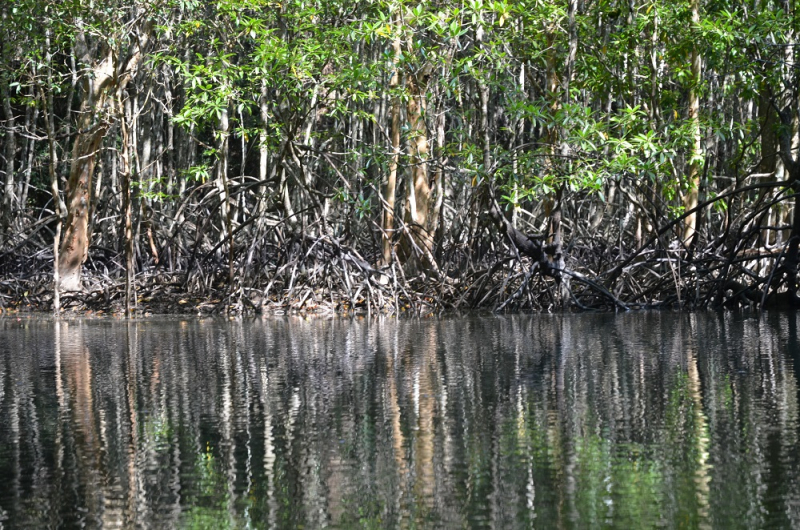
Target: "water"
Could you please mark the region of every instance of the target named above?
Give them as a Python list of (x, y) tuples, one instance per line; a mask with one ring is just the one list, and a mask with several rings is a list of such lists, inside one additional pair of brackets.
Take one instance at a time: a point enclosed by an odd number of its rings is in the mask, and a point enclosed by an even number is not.
[(143, 321), (0, 319), (0, 528), (362, 528), (800, 528), (800, 465), (798, 431), (798, 314), (774, 313), (759, 317), (730, 314), (637, 313), (620, 315), (477, 317), (436, 320), (270, 320), (156, 319)]

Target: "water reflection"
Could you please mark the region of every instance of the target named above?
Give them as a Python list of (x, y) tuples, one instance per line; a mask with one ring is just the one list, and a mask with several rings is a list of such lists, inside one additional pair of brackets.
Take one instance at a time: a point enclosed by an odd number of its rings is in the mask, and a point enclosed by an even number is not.
[(623, 315), (528, 316), (411, 321), (303, 320), (255, 321), (173, 320), (122, 322), (103, 320), (53, 321), (41, 319), (0, 319), (0, 527), (178, 528), (461, 527), (529, 528), (646, 527), (715, 528), (800, 528), (800, 459), (798, 455), (798, 316), (793, 313), (773, 313), (757, 319), (737, 315), (648, 313)]

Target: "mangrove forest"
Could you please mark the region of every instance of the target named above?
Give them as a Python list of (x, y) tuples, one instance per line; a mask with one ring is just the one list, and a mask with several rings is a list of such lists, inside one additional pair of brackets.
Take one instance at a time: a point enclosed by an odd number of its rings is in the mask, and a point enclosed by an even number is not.
[(479, 309), (502, 311), (622, 310), (638, 308), (798, 307), (800, 249), (800, 8), (791, 0), (517, 0), (215, 0), (13, 0), (0, 6), (0, 304), (2, 311), (204, 312), (433, 313)]

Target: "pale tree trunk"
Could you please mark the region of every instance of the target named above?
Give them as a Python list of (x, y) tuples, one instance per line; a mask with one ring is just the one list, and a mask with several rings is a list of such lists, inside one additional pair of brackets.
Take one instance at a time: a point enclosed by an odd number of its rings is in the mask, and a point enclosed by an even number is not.
[[(161, 181), (163, 162), (162, 157), (154, 153), (161, 138), (161, 121), (151, 105), (149, 112), (146, 107), (150, 98), (145, 96), (145, 100), (142, 104), (145, 108), (134, 109), (134, 114), (129, 121), (131, 125), (129, 132), (136, 146), (140, 146), (141, 157), (136, 155), (137, 151), (132, 152), (138, 163), (136, 174), (141, 185), (146, 185), (147, 192), (152, 192), (157, 188), (163, 186)], [(152, 199), (145, 196), (140, 198), (139, 202), (141, 230), (146, 236), (149, 251), (154, 263), (159, 264), (158, 249), (153, 232), (152, 211)], [(156, 88), (154, 84), (155, 71), (148, 68), (146, 72), (148, 81), (144, 87), (145, 91), (152, 91)], [(135, 118), (140, 115), (144, 119)]]
[[(557, 270), (557, 279), (559, 284), (558, 297), (559, 304), (563, 307), (567, 305), (569, 298), (569, 277), (559, 272), (566, 268), (566, 264), (563, 247), (562, 218), (563, 214), (562, 205), (567, 184), (562, 184), (557, 194), (556, 205), (552, 215), (551, 226), (553, 237), (553, 254), (554, 266)], [(578, 43), (578, 37), (576, 19), (578, 7), (578, 0), (568, 0), (568, 54), (565, 66), (566, 71), (563, 86), (564, 105), (570, 105), (572, 101), (570, 88), (574, 77)], [(567, 142), (561, 142), (561, 154), (565, 157), (570, 156), (571, 148)]]
[[(434, 198), (431, 215), (436, 221), (436, 225), (433, 233), (435, 240), (441, 241), (445, 228), (445, 221), (442, 206), (444, 202), (444, 168), (447, 161), (446, 154), (445, 113), (445, 103), (441, 95), (438, 99), (437, 110), (434, 120), (435, 126), (435, 140), (434, 155), (436, 158), (436, 164), (433, 173), (432, 191)], [(435, 256), (437, 262), (441, 262), (441, 247), (439, 247)]]
[[(430, 152), (427, 123), (428, 105), (427, 89), (433, 66), (430, 62), (426, 62), (415, 70), (408, 66), (404, 77), (407, 94), (405, 109), (408, 126), (408, 135), (407, 144), (410, 168), (406, 189), (406, 197), (400, 251), (400, 258), (411, 273), (427, 271), (438, 273), (438, 268), (433, 255), (434, 239), (438, 218), (434, 215), (435, 199), (434, 195), (435, 188), (431, 186), (429, 171)], [(413, 39), (409, 38), (406, 43), (407, 53), (414, 54)]]
[[(702, 167), (701, 136), (699, 117), (699, 86), (701, 79), (701, 60), (697, 45), (693, 43), (691, 51), (691, 68), (688, 117), (692, 134), (692, 148), (690, 154), (689, 168), (687, 178), (687, 191), (684, 196), (683, 201), (684, 210), (688, 211), (697, 207)], [(685, 218), (683, 228), (683, 235), (684, 244), (691, 246), (695, 237), (697, 225), (697, 213), (692, 213)], [(700, 22), (699, 13), (699, 0), (691, 0), (691, 22), (693, 31), (697, 30)]]
[[(798, 289), (797, 277), (800, 260), (800, 157), (797, 148), (800, 143), (800, 135), (798, 131), (798, 106), (800, 106), (800, 94), (797, 87), (800, 82), (800, 72), (796, 69), (786, 68), (783, 74), (782, 90), (776, 102), (781, 123), (778, 136), (780, 158), (785, 170), (787, 185), (792, 186), (795, 197), (792, 216), (792, 228), (790, 232), (781, 275), (777, 280), (785, 279), (789, 304), (796, 307), (800, 305), (800, 298), (797, 293)], [(800, 52), (794, 47), (786, 47), (786, 65), (793, 65), (800, 57)], [(791, 16), (792, 12), (788, 4), (782, 5), (786, 15)], [(794, 32), (786, 37), (789, 42), (793, 42), (795, 37)]]
[(434, 199), (429, 180), (429, 150), (428, 129), (425, 121), (427, 112), (427, 85), (431, 67), (427, 64), (415, 72), (406, 74), (406, 84), (409, 94), (406, 106), (406, 111), (409, 127), (408, 147), (410, 164), (410, 178), (408, 182), (403, 234), (404, 244), (404, 260), (412, 269), (427, 270), (438, 270), (432, 254), (433, 246), (433, 237), (438, 219), (431, 214)]
[(82, 98), (78, 121), (78, 126), (72, 150), (72, 161), (66, 189), (67, 215), (64, 237), (61, 242), (59, 259), (60, 289), (65, 292), (81, 290), (81, 268), (88, 255), (89, 239), (89, 220), (91, 200), (92, 179), (98, 150), (109, 127), (108, 117), (103, 115), (109, 91), (115, 89), (121, 91), (133, 75), (142, 57), (142, 49), (147, 43), (153, 24), (147, 21), (133, 46), (129, 59), (119, 64), (113, 50), (104, 46), (101, 59), (93, 61), (84, 30), (77, 34), (75, 47), (76, 53), (83, 64), (91, 65), (84, 74), (82, 80)]
[[(563, 79), (559, 82), (556, 72), (556, 67), (553, 51), (549, 56), (547, 63), (547, 88), (551, 102), (551, 111), (555, 114), (560, 105), (569, 105), (571, 101), (570, 86), (574, 76), (574, 67), (577, 53), (578, 39), (576, 20), (578, 5), (578, 0), (568, 0), (568, 51), (565, 63)], [(569, 280), (560, 272), (567, 267), (563, 253), (562, 214), (562, 202), (566, 184), (559, 184), (555, 197), (547, 198), (546, 209), (550, 216), (549, 223), (549, 230), (551, 238), (554, 273), (558, 286), (556, 298), (556, 305), (563, 307), (569, 302)], [(554, 125), (548, 135), (551, 153), (558, 153), (566, 160), (571, 151), (569, 144), (562, 139), (561, 131)], [(550, 163), (555, 167), (557, 163), (553, 158)]]
[(228, 241), (229, 287), (233, 293), (234, 285), (234, 260), (232, 206), (230, 202), (230, 195), (228, 177), (228, 156), (230, 129), (229, 112), (227, 107), (222, 110), (220, 115), (219, 128), (219, 157), (217, 163), (217, 186), (222, 196), (221, 207), (221, 211)]
[[(481, 118), (480, 126), (482, 137), (483, 166), (484, 172), (488, 178), (490, 174), (492, 162), (491, 157), (491, 149), (489, 123), (489, 104), (490, 90), (485, 80), (479, 77), (477, 80), (481, 109), (480, 120)], [(484, 30), (481, 23), (476, 30), (476, 43), (482, 47)]]
[(390, 83), (391, 98), (390, 125), (390, 138), (392, 153), (389, 165), (389, 169), (384, 190), (384, 196), (385, 204), (383, 209), (382, 230), (382, 244), (383, 262), (386, 266), (392, 262), (394, 223), (395, 225), (394, 214), (396, 198), (396, 191), (397, 173), (399, 164), (401, 131), (400, 130), (401, 104), (399, 95), (395, 93), (400, 87), (400, 70), (399, 63), (401, 56), (401, 43), (399, 37), (393, 41), (393, 49), (395, 66)]
[[(482, 161), (485, 181), (485, 185), (493, 189), (494, 183), (489, 181), (493, 178), (489, 121), (489, 106), (490, 90), (484, 79), (478, 76), (476, 80), (480, 104), (480, 117), (479, 128), (481, 137)], [(482, 18), (476, 29), (475, 38), (476, 45), (482, 49), (484, 32), (483, 23)], [(490, 194), (484, 194), (479, 207), (481, 211), (493, 207), (488, 202), (490, 198)], [(477, 222), (477, 214), (475, 218)]]
[[(571, 103), (570, 86), (574, 77), (575, 63), (577, 54), (578, 42), (578, 38), (576, 21), (576, 17), (578, 6), (578, 0), (568, 0), (568, 54), (565, 66), (565, 77), (563, 85), (564, 97), (565, 103)], [(569, 148), (564, 144), (565, 148)]]
[[(36, 153), (36, 138), (26, 138), (22, 151), (25, 155), (25, 163), (24, 178), (18, 183), (17, 190), (18, 203), (23, 210), (26, 205), (30, 186), (35, 153)], [(25, 131), (31, 131), (38, 121), (38, 117), (40, 110), (38, 106), (35, 106), (26, 112), (26, 118)], [(31, 87), (31, 91), (28, 97), (33, 101), (36, 96), (35, 90)]]
[[(66, 189), (66, 198), (68, 211), (64, 236), (60, 248), (59, 257), (60, 289), (65, 292), (81, 290), (81, 266), (88, 256), (89, 237), (88, 228), (92, 178), (98, 149), (108, 128), (108, 123), (104, 121), (94, 122), (103, 118), (99, 115), (105, 105), (106, 91), (113, 82), (114, 76), (114, 57), (109, 49), (100, 62), (95, 64), (83, 78), (83, 98), (81, 104), (76, 137), (73, 146), (71, 167)], [(80, 32), (77, 37), (76, 51), (87, 64), (91, 61), (84, 33)]]
[[(800, 50), (795, 46), (785, 46), (784, 53), (781, 93), (777, 107), (783, 110), (781, 118), (782, 125), (780, 131), (784, 138), (779, 139), (781, 154), (777, 169), (778, 175), (783, 168), (784, 179), (795, 184), (795, 193), (799, 192), (798, 187), (800, 179), (800, 161), (800, 108), (800, 84), (800, 72), (797, 67), (797, 62), (800, 58)], [(779, 3), (785, 15), (796, 22), (784, 39), (791, 44), (797, 41), (798, 35), (797, 18), (798, 14), (796, 5), (787, 0), (783, 0)], [(792, 224), (793, 228), (789, 236), (800, 234), (800, 211), (790, 206), (784, 210), (784, 220)], [(787, 165), (783, 152), (792, 155), (796, 165)], [(786, 116), (783, 111), (790, 112), (787, 120)], [(782, 169), (779, 163), (783, 163)]]
[(261, 185), (259, 188), (259, 194), (257, 210), (258, 214), (263, 214), (265, 210), (266, 204), (265, 196), (266, 192), (266, 184), (268, 177), (268, 172), (269, 150), (267, 144), (267, 130), (269, 118), (268, 105), (268, 94), (266, 82), (262, 80), (261, 85), (261, 91), (259, 100), (259, 104), (261, 127), (259, 134), (259, 178)]
[[(550, 115), (555, 116), (561, 104), (560, 91), (560, 83), (557, 71), (558, 66), (556, 35), (560, 29), (554, 25), (549, 25), (546, 30), (547, 51), (545, 55), (545, 96), (549, 103)], [(556, 124), (551, 121), (545, 126), (544, 135), (544, 141), (546, 153), (554, 156), (547, 156), (545, 171), (550, 172), (555, 172), (557, 162), (555, 156), (560, 134)], [(551, 215), (555, 208), (555, 201), (553, 195), (547, 195), (544, 199), (544, 210), (548, 220), (550, 235), (552, 236), (554, 228)]]
[(15, 118), (11, 104), (9, 89), (9, 79), (8, 75), (4, 75), (0, 87), (5, 120), (4, 128), (5, 132), (5, 156), (6, 160), (5, 169), (5, 177), (2, 210), (2, 223), (5, 232), (9, 228), (13, 220), (15, 211), (17, 204), (14, 188), (16, 142), (15, 123)]
[[(14, 218), (14, 210), (16, 205), (14, 189), (14, 161), (16, 149), (15, 119), (11, 105), (10, 92), (11, 74), (9, 64), (2, 67), (4, 71), (0, 76), (0, 93), (5, 121), (4, 125), (5, 155), (6, 159), (2, 209), (0, 213), (0, 225), (4, 238)], [(9, 42), (8, 35), (0, 35), (0, 45), (1, 61), (10, 63), (13, 59), (13, 44)], [(9, 6), (14, 4), (4, 3), (0, 17), (0, 21), (6, 27), (9, 23)]]
[(56, 149), (53, 92), (51, 88), (53, 86), (50, 49), (50, 34), (49, 29), (46, 33), (46, 50), (48, 50), (46, 57), (47, 77), (47, 90), (42, 89), (42, 99), (48, 142), (49, 160), (48, 169), (51, 191), (56, 219), (56, 228), (53, 243), (54, 267), (54, 291), (53, 308), (56, 315), (60, 313), (60, 303), (59, 250), (60, 239), (65, 211), (65, 207), (60, 196), (57, 169), (58, 162)]
[(281, 164), (279, 184), (279, 193), (283, 202), (284, 215), (290, 225), (294, 225), (297, 221), (295, 217), (295, 213), (293, 209), (287, 175), (285, 165), (283, 160), (281, 160)]
[(659, 130), (661, 126), (660, 86), (659, 73), (660, 66), (659, 57), (659, 15), (658, 10), (654, 10), (653, 19), (653, 28), (650, 41), (650, 81), (650, 107), (649, 111), (651, 123), (651, 127), (655, 130)]
[(119, 162), (120, 172), (122, 179), (122, 198), (123, 220), (124, 248), (126, 269), (125, 308), (125, 315), (130, 316), (135, 309), (136, 300), (132, 219), (131, 182), (130, 159), (130, 148), (128, 120), (123, 103), (123, 92), (118, 89), (116, 98), (117, 112), (121, 134), (122, 147)]
[(69, 178), (67, 182), (66, 195), (68, 212), (64, 237), (61, 243), (59, 260), (60, 280), (60, 289), (65, 292), (81, 290), (81, 266), (88, 256), (89, 236), (88, 230), (89, 220), (89, 208), (91, 197), (91, 185), (97, 151), (108, 127), (104, 122), (91, 127), (91, 115), (100, 108), (88, 104), (83, 106), (79, 127), (81, 131), (77, 134), (72, 151), (72, 161)]

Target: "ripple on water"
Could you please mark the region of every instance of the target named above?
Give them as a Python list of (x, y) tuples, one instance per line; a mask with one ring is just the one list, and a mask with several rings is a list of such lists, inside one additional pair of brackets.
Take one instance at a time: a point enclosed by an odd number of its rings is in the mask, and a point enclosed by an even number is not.
[(473, 317), (417, 320), (245, 320), (73, 321), (56, 324), (46, 318), (21, 323), (0, 319), (0, 477), (0, 517), (6, 527), (92, 525), (169, 527), (192, 526), (276, 528), (291, 527), (492, 527), (635, 528), (660, 526), (797, 527), (800, 520), (800, 463), (797, 449), (800, 350), (795, 313), (770, 313), (758, 318), (734, 314), (678, 314), (665, 312), (616, 315), (560, 315)]

